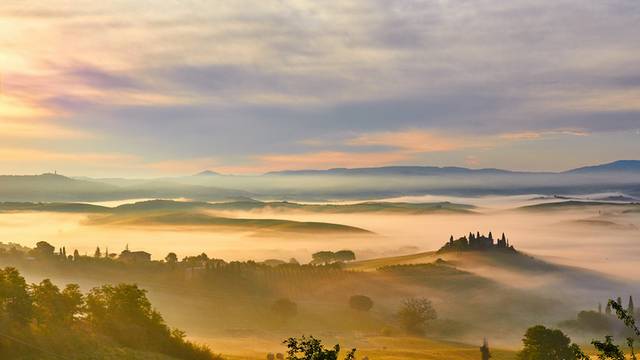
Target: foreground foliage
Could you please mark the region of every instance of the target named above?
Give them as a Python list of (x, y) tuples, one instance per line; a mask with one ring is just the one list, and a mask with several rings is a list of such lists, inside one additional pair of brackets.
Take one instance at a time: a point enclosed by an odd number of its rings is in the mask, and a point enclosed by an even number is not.
[(159, 313), (152, 308), (145, 291), (134, 285), (122, 284), (115, 286), (107, 285), (93, 289), (86, 295), (82, 294), (78, 285), (72, 284), (61, 290), (49, 280), (44, 280), (39, 284), (28, 285), (25, 280), (15, 268), (0, 269), (0, 359), (52, 359), (61, 358), (70, 359), (111, 358), (107, 354), (112, 353), (114, 358), (118, 358), (118, 352), (121, 358), (146, 358), (132, 355), (136, 351), (162, 354), (175, 358), (190, 360), (209, 360), (217, 358), (206, 348), (186, 341), (182, 331), (168, 327)]
[[(337, 360), (340, 352), (340, 345), (336, 344), (333, 349), (326, 349), (320, 340), (311, 336), (307, 337), (303, 336), (300, 338), (289, 338), (283, 342), (288, 348), (286, 360)], [(354, 360), (356, 349), (353, 349), (345, 355), (344, 360)]]

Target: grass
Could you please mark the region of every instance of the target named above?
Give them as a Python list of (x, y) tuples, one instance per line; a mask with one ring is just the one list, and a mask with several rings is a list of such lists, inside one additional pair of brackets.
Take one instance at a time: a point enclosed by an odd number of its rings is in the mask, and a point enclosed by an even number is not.
[[(356, 359), (367, 357), (372, 360), (400, 360), (410, 359), (433, 360), (476, 360), (480, 358), (479, 346), (415, 337), (401, 336), (395, 337), (373, 336), (368, 337), (361, 336), (350, 338), (334, 338), (328, 339), (318, 336), (328, 349), (336, 343), (340, 343), (344, 353), (353, 347), (357, 348)], [(263, 338), (247, 337), (245, 338), (231, 338), (197, 339), (208, 344), (216, 351), (222, 351), (223, 358), (231, 360), (241, 359), (250, 360), (264, 360), (269, 352), (274, 353), (284, 353), (287, 349), (281, 344), (281, 340), (274, 337), (269, 340)], [(515, 351), (496, 349), (491, 349), (492, 360), (515, 360)]]

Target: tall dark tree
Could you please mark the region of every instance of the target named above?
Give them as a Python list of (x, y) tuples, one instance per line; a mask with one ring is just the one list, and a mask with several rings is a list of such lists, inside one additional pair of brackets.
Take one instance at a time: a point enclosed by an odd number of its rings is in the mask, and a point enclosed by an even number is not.
[(490, 350), (488, 344), (488, 342), (486, 338), (484, 338), (483, 343), (483, 344), (480, 348), (481, 356), (481, 360), (489, 360), (491, 357)]

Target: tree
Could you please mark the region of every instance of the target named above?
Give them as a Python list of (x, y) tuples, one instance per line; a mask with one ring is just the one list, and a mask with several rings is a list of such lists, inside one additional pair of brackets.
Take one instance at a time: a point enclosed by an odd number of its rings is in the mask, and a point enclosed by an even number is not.
[(407, 332), (415, 334), (423, 334), (428, 322), (437, 318), (437, 314), (430, 300), (423, 298), (410, 298), (404, 301), (403, 305), (398, 313), (398, 317), (402, 325)]
[(341, 250), (334, 253), (334, 261), (346, 262), (355, 260), (356, 258), (355, 254), (353, 251), (349, 250)]
[(101, 258), (102, 256), (102, 255), (101, 251), (99, 247), (96, 247), (96, 249), (94, 253), (94, 258)]
[(312, 263), (315, 264), (327, 264), (331, 263), (335, 260), (334, 253), (331, 251), (321, 251), (313, 254), (312, 255)]
[(480, 347), (481, 357), (482, 360), (489, 360), (491, 357), (491, 355), (486, 337), (483, 342), (483, 345)]
[(80, 255), (77, 249), (75, 249), (74, 252), (73, 257), (74, 261), (78, 261), (80, 259)]
[(368, 312), (373, 306), (373, 302), (369, 297), (362, 295), (354, 295), (349, 298), (349, 305), (351, 309), (364, 312)]
[(36, 247), (32, 250), (31, 249), (31, 254), (36, 257), (40, 257), (44, 258), (51, 257), (53, 256), (55, 251), (55, 247), (48, 243), (44, 241), (40, 241), (36, 243)]
[(634, 304), (632, 296), (629, 296), (629, 300), (628, 304), (627, 313), (633, 316), (633, 315), (635, 312)]
[[(632, 313), (630, 313), (622, 307), (620, 297), (618, 301), (608, 300), (608, 308), (613, 308), (615, 311), (618, 319), (622, 320), (626, 327), (632, 331), (633, 335), (627, 338), (627, 346), (629, 347), (632, 360), (637, 360), (634, 345), (635, 340), (633, 336), (640, 337), (640, 330), (636, 325), (635, 320)], [(624, 352), (620, 350), (619, 346), (614, 344), (611, 336), (606, 336), (604, 341), (595, 340), (591, 342), (599, 353), (598, 356), (601, 360), (609, 359), (618, 360), (625, 360)]]
[(576, 344), (571, 343), (570, 338), (565, 335), (562, 331), (554, 329), (549, 329), (542, 325), (538, 325), (528, 329), (525, 334), (523, 339), (524, 349), (518, 353), (517, 358), (520, 360), (567, 360), (588, 359), (582, 352)]
[[(340, 352), (340, 345), (336, 344), (333, 349), (326, 349), (320, 340), (311, 336), (307, 337), (303, 336), (300, 338), (289, 338), (283, 342), (288, 348), (286, 360), (337, 360)], [(348, 352), (344, 358), (344, 360), (355, 360), (355, 355), (356, 349), (353, 349)]]
[(165, 260), (166, 263), (171, 264), (175, 264), (178, 262), (178, 258), (176, 254), (174, 252), (170, 252), (170, 253), (166, 255)]
[(78, 285), (74, 284), (67, 285), (62, 292), (49, 279), (45, 279), (39, 284), (32, 285), (31, 288), (35, 318), (40, 326), (48, 328), (64, 326), (69, 326), (80, 312), (83, 302), (83, 297)]
[(32, 317), (33, 309), (32, 300), (25, 280), (15, 268), (8, 267), (4, 269), (0, 269), (0, 323), (8, 322), (10, 324), (25, 325), (29, 323)]
[(596, 349), (599, 353), (598, 358), (602, 360), (608, 359), (619, 360), (626, 360), (624, 353), (620, 350), (619, 346), (615, 345), (612, 340), (612, 336), (606, 335), (604, 342), (599, 341), (595, 339), (592, 343)]
[(271, 311), (280, 317), (284, 322), (296, 316), (297, 314), (297, 304), (290, 300), (286, 298), (282, 298), (275, 301), (271, 306)]

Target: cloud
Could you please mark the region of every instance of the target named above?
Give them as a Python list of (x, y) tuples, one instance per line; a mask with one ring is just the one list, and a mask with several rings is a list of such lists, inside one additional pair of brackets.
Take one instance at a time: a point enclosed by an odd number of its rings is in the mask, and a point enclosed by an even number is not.
[[(23, 163), (68, 162), (81, 163), (102, 166), (119, 167), (139, 160), (139, 158), (133, 155), (114, 153), (82, 153), (56, 152), (45, 150), (25, 148), (0, 148), (0, 157), (3, 163)], [(60, 163), (56, 163), (51, 165), (60, 165)]]
[(555, 136), (589, 136), (590, 132), (584, 130), (578, 129), (554, 129), (556, 130), (536, 131), (528, 131), (509, 133), (504, 133), (499, 135), (500, 138), (508, 140), (513, 140), (517, 141), (524, 140), (536, 140), (550, 137)]
[[(0, 119), (11, 119), (11, 125), (4, 125), (5, 135), (19, 141), (37, 128), (63, 139), (79, 139), (84, 133), (112, 141), (69, 145), (67, 151), (99, 153), (98, 149), (127, 149), (151, 164), (177, 170), (182, 159), (217, 159), (236, 155), (248, 164), (266, 154), (298, 156), (321, 153), (353, 154), (353, 164), (369, 162), (361, 153), (380, 154), (400, 162), (421, 160), (415, 154), (430, 154), (425, 159), (500, 145), (511, 149), (531, 140), (573, 135), (558, 129), (576, 129), (591, 134), (636, 130), (640, 125), (639, 72), (640, 52), (637, 20), (640, 4), (634, 0), (611, 0), (585, 6), (580, 0), (449, 1), (363, 0), (330, 1), (282, 0), (183, 3), (159, 0), (152, 8), (141, 2), (103, 2), (81, 1), (81, 5), (53, 0), (25, 6), (9, 2), (0, 4), (0, 41), (4, 45), (0, 60), (3, 67)], [(596, 136), (590, 136), (591, 146), (609, 151)], [(193, 160), (192, 167), (206, 164)], [(24, 126), (14, 120), (28, 119)], [(156, 161), (161, 156), (171, 161)]]
[(256, 157), (259, 162), (254, 169), (262, 171), (268, 171), (288, 169), (296, 170), (305, 169), (325, 169), (339, 167), (368, 167), (389, 165), (399, 161), (403, 161), (409, 158), (407, 154), (391, 152), (371, 152), (361, 153), (330, 151), (324, 151), (322, 152), (291, 154), (269, 154)]
[(468, 140), (461, 137), (454, 138), (428, 131), (412, 129), (408, 130), (368, 133), (363, 134), (347, 140), (346, 144), (350, 146), (382, 146), (395, 148), (410, 152), (420, 153), (450, 151), (473, 146)]
[(18, 120), (0, 119), (0, 138), (5, 139), (44, 139), (54, 141), (58, 140), (79, 139), (88, 139), (95, 136), (87, 132), (72, 128), (64, 127), (48, 121), (26, 120)]

